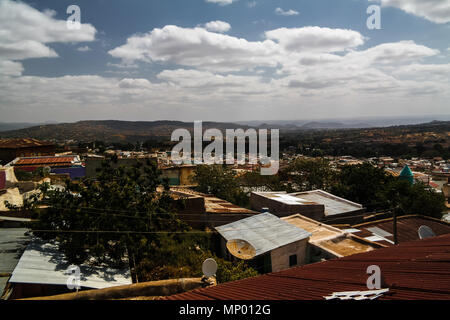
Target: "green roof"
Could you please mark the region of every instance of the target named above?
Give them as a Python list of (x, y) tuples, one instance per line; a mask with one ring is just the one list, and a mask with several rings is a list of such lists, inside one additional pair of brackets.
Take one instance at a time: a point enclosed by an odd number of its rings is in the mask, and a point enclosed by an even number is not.
[(414, 177), (414, 176), (412, 172), (408, 165), (405, 165), (405, 166), (402, 170), (400, 174), (400, 177)]

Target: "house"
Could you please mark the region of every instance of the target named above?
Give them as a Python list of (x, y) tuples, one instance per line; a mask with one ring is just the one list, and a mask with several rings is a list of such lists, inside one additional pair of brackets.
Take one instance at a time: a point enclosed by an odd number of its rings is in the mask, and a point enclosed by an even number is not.
[(235, 205), (227, 201), (208, 194), (201, 193), (188, 188), (180, 187), (170, 187), (170, 194), (172, 198), (183, 203), (183, 207), (179, 212), (179, 218), (194, 228), (199, 229), (212, 228), (253, 216), (259, 213), (236, 205)]
[(24, 139), (0, 139), (0, 164), (5, 164), (19, 157), (44, 156), (51, 156), (55, 154), (55, 146), (53, 143), (34, 139)]
[(50, 168), (50, 173), (61, 174), (68, 174), (71, 179), (81, 178), (86, 175), (86, 170), (84, 165), (78, 155), (65, 155), (63, 156), (52, 156), (30, 157), (20, 157), (15, 159), (8, 164), (8, 166), (14, 167), (15, 170), (20, 170), (29, 172), (33, 172), (39, 168)]
[[(367, 291), (368, 267), (374, 265), (380, 268), (382, 283), (383, 292), (372, 296), (380, 300), (450, 300), (450, 238), (450, 234), (427, 239), (404, 243), (397, 246), (384, 248), (328, 261), (306, 265), (278, 272), (226, 283), (212, 287), (195, 290), (167, 297), (168, 300), (314, 300), (324, 300), (339, 293), (346, 299), (353, 299)], [(355, 292), (355, 296), (351, 297), (348, 292)]]
[(272, 213), (280, 217), (287, 216), (298, 213), (318, 221), (325, 221), (340, 217), (351, 217), (360, 213), (364, 212), (364, 206), (336, 196), (322, 190), (313, 190), (288, 194), (285, 192), (251, 192), (250, 205), (253, 210), (260, 211), (266, 208)]
[(326, 259), (338, 258), (364, 252), (375, 250), (386, 246), (359, 237), (334, 227), (314, 220), (296, 213), (295, 215), (281, 218), (282, 220), (307, 231), (311, 233), (309, 240), (309, 252), (310, 256), (309, 261), (314, 262), (320, 261)]
[[(23, 253), (9, 280), (10, 287), (8, 294), (8, 299), (17, 299), (38, 296), (42, 296), (66, 293), (71, 291), (68, 287), (68, 281), (73, 273), (67, 272), (72, 265), (68, 263), (63, 252), (60, 252), (57, 241), (47, 241), (37, 238), (33, 238)], [(114, 269), (105, 264), (101, 266), (92, 266), (87, 264), (79, 265), (80, 271), (80, 282), (81, 290), (106, 288), (123, 285), (127, 285), (132, 283), (131, 275), (129, 267), (122, 269)]]
[[(401, 243), (420, 239), (418, 231), (421, 226), (427, 226), (433, 231), (435, 235), (441, 235), (450, 234), (450, 223), (430, 217), (419, 215), (408, 215), (406, 216), (401, 216), (397, 218), (397, 227), (398, 243)], [(355, 225), (345, 231), (347, 231), (361, 238), (387, 246), (391, 246), (394, 245), (393, 224), (393, 218), (388, 218), (386, 219)]]
[(255, 250), (254, 256), (251, 260), (251, 264), (260, 272), (273, 272), (287, 269), (291, 267), (304, 264), (308, 262), (307, 244), (311, 233), (290, 224), (269, 213), (263, 213), (215, 228), (221, 236), (221, 249), (224, 256), (231, 256), (226, 247), (227, 242), (231, 240), (243, 240), (250, 244)]

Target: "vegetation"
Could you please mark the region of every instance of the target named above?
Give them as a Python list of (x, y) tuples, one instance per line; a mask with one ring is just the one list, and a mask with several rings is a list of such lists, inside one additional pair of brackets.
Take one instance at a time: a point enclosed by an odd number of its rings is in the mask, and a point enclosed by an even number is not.
[[(31, 225), (34, 234), (45, 239), (56, 239), (70, 262), (76, 264), (109, 262), (119, 267), (123, 265), (128, 257), (134, 277), (140, 281), (147, 280), (158, 280), (183, 276), (201, 275), (201, 263), (205, 257), (213, 257), (210, 250), (215, 246), (210, 234), (197, 233), (177, 218), (176, 211), (180, 209), (180, 204), (169, 196), (166, 184), (163, 192), (157, 192), (159, 171), (153, 162), (148, 161), (144, 167), (140, 162), (131, 167), (112, 168), (106, 161), (96, 180), (84, 179), (77, 183), (67, 180), (65, 190), (50, 190), (46, 184), (41, 189), (43, 198), (35, 198), (34, 209), (43, 204), (49, 208), (36, 210), (37, 221)], [(221, 281), (254, 275), (255, 271), (242, 264), (233, 265), (218, 258), (219, 264), (218, 276)], [(231, 278), (230, 273), (232, 269), (238, 272)]]

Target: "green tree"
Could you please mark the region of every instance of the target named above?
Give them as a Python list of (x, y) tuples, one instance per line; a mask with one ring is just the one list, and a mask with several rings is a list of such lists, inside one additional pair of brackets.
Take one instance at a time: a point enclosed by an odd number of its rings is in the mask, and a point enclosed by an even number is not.
[(287, 169), (289, 174), (289, 178), (292, 182), (292, 188), (296, 191), (305, 191), (317, 189), (321, 189), (328, 190), (333, 184), (335, 177), (335, 173), (330, 166), (328, 161), (322, 158), (316, 159), (312, 159), (298, 158)]
[(223, 199), (241, 206), (248, 206), (249, 197), (246, 192), (242, 191), (235, 173), (227, 166), (215, 165), (200, 165), (195, 168), (195, 174), (193, 179), (198, 185), (196, 189), (200, 192), (213, 195), (219, 198)]

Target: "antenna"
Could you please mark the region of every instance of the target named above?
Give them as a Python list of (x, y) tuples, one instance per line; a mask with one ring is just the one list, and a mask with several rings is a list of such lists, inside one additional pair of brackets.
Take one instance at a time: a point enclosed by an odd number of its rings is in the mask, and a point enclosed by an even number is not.
[(230, 253), (234, 256), (240, 259), (247, 260), (249, 260), (255, 257), (256, 253), (256, 251), (254, 247), (248, 242), (244, 240), (240, 239), (232, 239), (234, 240), (229, 240), (226, 245)]
[(215, 276), (218, 267), (216, 262), (214, 259), (210, 258), (209, 258), (205, 260), (202, 265), (202, 271), (205, 277), (208, 277)]
[(418, 230), (419, 238), (421, 239), (425, 239), (433, 237), (437, 236), (436, 235), (431, 228), (425, 225), (421, 225)]

